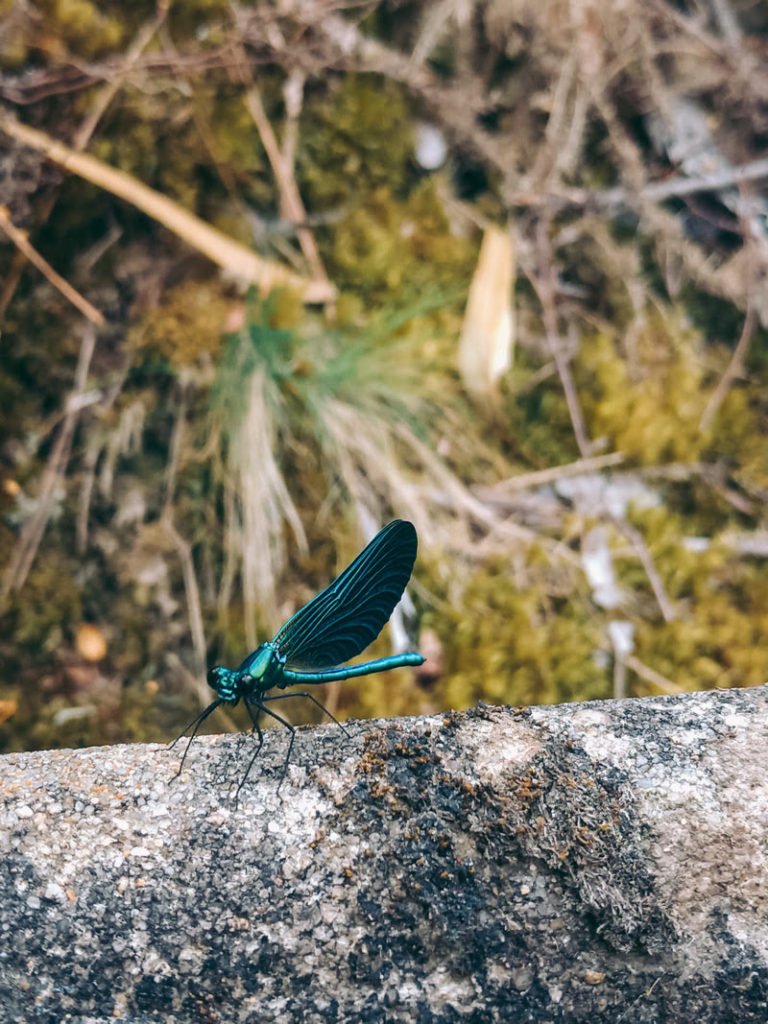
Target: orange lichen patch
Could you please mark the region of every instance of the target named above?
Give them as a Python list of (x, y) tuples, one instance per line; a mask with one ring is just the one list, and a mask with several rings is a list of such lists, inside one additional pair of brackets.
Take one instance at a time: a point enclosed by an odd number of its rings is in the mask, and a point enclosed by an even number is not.
[(606, 973), (601, 971), (593, 970), (587, 970), (584, 974), (584, 980), (587, 984), (594, 985), (600, 985), (606, 980)]
[(107, 652), (107, 643), (103, 632), (97, 625), (83, 623), (77, 628), (76, 641), (76, 649), (81, 656), (88, 661), (98, 661), (103, 659)]
[(4, 700), (0, 700), (0, 724), (13, 716), (18, 709), (18, 702), (14, 699), (8, 699)]

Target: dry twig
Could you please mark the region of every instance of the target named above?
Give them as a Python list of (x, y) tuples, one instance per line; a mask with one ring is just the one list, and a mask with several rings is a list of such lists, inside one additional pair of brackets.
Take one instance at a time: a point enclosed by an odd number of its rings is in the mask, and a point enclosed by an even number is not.
[[(285, 160), (271, 124), (266, 114), (258, 87), (251, 82), (245, 94), (246, 106), (256, 126), (276, 178), (281, 198), (281, 211), (283, 216), (297, 224), (296, 233), (301, 248), (313, 277), (318, 281), (325, 281), (330, 286), (314, 236), (306, 224), (306, 211), (294, 178), (292, 166)], [(246, 65), (244, 55), (240, 65), (242, 78), (248, 83), (248, 76), (244, 69)]]
[(0, 206), (0, 228), (17, 247), (17, 248), (69, 302), (73, 305), (93, 324), (98, 327), (103, 326), (105, 321), (101, 312), (97, 309), (60, 275), (57, 273), (29, 241), (25, 233), (16, 227), (12, 222), (5, 207)]
[(225, 235), (173, 201), (126, 174), (88, 155), (78, 153), (42, 132), (24, 125), (5, 115), (0, 115), (0, 130), (23, 144), (43, 153), (53, 162), (132, 204), (209, 258), (236, 279), (255, 284), (265, 293), (278, 286), (291, 287), (301, 294), (307, 303), (325, 302), (333, 298), (334, 290), (327, 281), (306, 279), (271, 261), (265, 260), (249, 249)]
[(564, 353), (558, 327), (555, 295), (556, 291), (555, 271), (549, 236), (549, 217), (544, 217), (539, 222), (537, 231), (538, 271), (528, 276), (540, 301), (547, 345), (551, 355), (557, 367), (577, 445), (583, 458), (590, 457), (593, 447), (588, 438), (569, 362)]
[[(74, 136), (73, 149), (77, 151), (85, 150), (101, 118), (153, 37), (159, 27), (167, 16), (170, 0), (160, 0), (155, 18), (140, 30), (128, 52), (122, 68), (116, 70), (113, 77), (107, 81), (95, 101), (91, 110)], [(0, 320), (4, 316), (18, 285), (27, 258), (22, 250), (18, 251), (6, 280), (0, 300)], [(38, 229), (47, 222), (55, 206), (58, 196), (55, 192), (47, 197), (37, 215), (36, 221)]]
[(626, 655), (623, 660), (625, 665), (634, 672), (641, 678), (653, 686), (657, 688), (663, 693), (674, 694), (686, 692), (682, 687), (642, 662), (635, 655)]
[(756, 324), (756, 314), (754, 304), (750, 302), (744, 321), (740, 337), (726, 369), (709, 398), (700, 421), (700, 428), (703, 432), (708, 430), (717, 414), (733, 383), (743, 373), (746, 356), (753, 337)]
[(610, 516), (610, 520), (617, 530), (627, 538), (634, 549), (642, 565), (647, 576), (658, 605), (665, 622), (672, 622), (677, 616), (676, 609), (668, 595), (649, 549), (641, 533), (625, 520)]
[(544, 486), (563, 479), (592, 473), (621, 464), (625, 458), (622, 452), (614, 452), (578, 460), (564, 465), (547, 468), (542, 470), (519, 474), (497, 483), (493, 487), (484, 489), (505, 494), (513, 493), (522, 490)]

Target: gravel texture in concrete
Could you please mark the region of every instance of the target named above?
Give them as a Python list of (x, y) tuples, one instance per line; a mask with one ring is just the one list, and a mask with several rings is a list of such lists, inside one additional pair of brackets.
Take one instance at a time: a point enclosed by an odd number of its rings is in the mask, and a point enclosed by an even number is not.
[(353, 723), (350, 742), (333, 726), (300, 730), (286, 782), (277, 790), (288, 734), (272, 730), (237, 806), (230, 797), (253, 748), (253, 736), (205, 737), (195, 742), (183, 777), (170, 784), (179, 753), (141, 745), (0, 757), (0, 1021), (26, 1021), (449, 1022), (747, 1022), (768, 1020), (768, 786), (764, 772), (768, 740), (768, 692), (760, 688), (652, 699), (519, 709), (487, 707), (429, 718)]

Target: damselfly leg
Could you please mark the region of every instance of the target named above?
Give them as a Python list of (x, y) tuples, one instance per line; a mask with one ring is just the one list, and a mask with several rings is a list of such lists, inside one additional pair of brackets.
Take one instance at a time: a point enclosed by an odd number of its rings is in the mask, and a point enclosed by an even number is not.
[(348, 738), (352, 738), (349, 730), (316, 698), (309, 692), (304, 691), (285, 694), (283, 694), (262, 698), (263, 702), (282, 700), (302, 697), (307, 698), (311, 701), (337, 725), (345, 734)]
[[(278, 788), (278, 793), (285, 778), (291, 754), (295, 739), (296, 727), (286, 719), (264, 706), (263, 699), (259, 701), (251, 700), (246, 702), (253, 722), (259, 733), (259, 744), (249, 763), (245, 773), (236, 790), (234, 800), (238, 802), (240, 792), (244, 785), (257, 758), (263, 743), (263, 731), (257, 724), (259, 714), (263, 713), (268, 715), (286, 727), (292, 733)], [(257, 710), (257, 717), (253, 718), (253, 709)]]
[(189, 749), (202, 724), (223, 702), (222, 700), (216, 700), (188, 724), (180, 735), (170, 744), (168, 750), (173, 749), (176, 745), (185, 735), (188, 730), (193, 726), (193, 730), (183, 753), (178, 770), (170, 781), (176, 780), (182, 772)]

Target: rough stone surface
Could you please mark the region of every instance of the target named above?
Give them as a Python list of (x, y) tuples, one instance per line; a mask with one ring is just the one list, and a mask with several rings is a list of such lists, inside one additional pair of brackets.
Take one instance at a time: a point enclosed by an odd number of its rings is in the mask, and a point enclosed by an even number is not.
[(761, 688), (653, 699), (520, 709), (486, 707), (432, 718), (355, 723), (350, 743), (332, 726), (300, 731), (287, 781), (276, 791), (287, 735), (270, 731), (260, 760), (236, 807), (229, 794), (253, 747), (250, 735), (207, 738), (195, 743), (182, 779), (168, 785), (179, 757), (158, 747), (133, 746), (6, 756), (0, 763), (0, 1021), (9, 1021), (394, 1022), (743, 1022), (768, 1020), (768, 786), (768, 690)]

